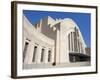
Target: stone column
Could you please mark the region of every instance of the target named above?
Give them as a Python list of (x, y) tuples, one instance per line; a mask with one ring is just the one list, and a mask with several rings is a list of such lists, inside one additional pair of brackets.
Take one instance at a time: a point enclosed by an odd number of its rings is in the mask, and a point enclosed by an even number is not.
[(33, 53), (34, 49), (34, 44), (33, 43), (29, 43), (26, 53), (25, 59), (24, 63), (27, 64), (32, 64)]
[(22, 49), (24, 51), (26, 39), (23, 35), (23, 38)]
[(79, 43), (79, 54), (80, 52), (80, 39), (78, 45)]
[[(66, 49), (66, 55), (65, 58), (66, 58), (66, 61), (65, 62), (69, 63), (70, 61), (69, 61), (69, 49)], [(70, 46), (68, 45), (68, 41), (69, 40), (68, 37), (66, 37), (66, 48), (68, 48)], [(71, 39), (70, 40), (71, 40)], [(71, 41), (70, 41), (71, 42)], [(71, 44), (70, 44), (71, 45)]]
[(70, 34), (68, 34), (68, 50), (70, 53)]
[(52, 47), (51, 54), (51, 63), (55, 62), (54, 61), (54, 56), (55, 52), (54, 51), (54, 47)]
[(36, 57), (36, 61), (37, 65), (39, 63), (41, 63), (41, 55), (42, 47), (38, 45), (37, 48)]
[(86, 54), (85, 48), (83, 44), (83, 53)]
[(74, 51), (74, 32), (72, 32), (72, 36), (73, 46), (73, 53)]
[(55, 54), (56, 58), (56, 63), (57, 63), (61, 62), (59, 60), (59, 48), (60, 50), (59, 46), (60, 48), (59, 42), (60, 44), (59, 40), (60, 36), (59, 34), (60, 34), (59, 30), (57, 30), (56, 41), (56, 56)]
[(71, 36), (71, 32), (70, 34), (70, 52), (72, 52), (72, 43)]
[(45, 48), (44, 57), (44, 63), (48, 63), (48, 48)]
[(81, 41), (80, 44), (80, 53), (82, 53)]

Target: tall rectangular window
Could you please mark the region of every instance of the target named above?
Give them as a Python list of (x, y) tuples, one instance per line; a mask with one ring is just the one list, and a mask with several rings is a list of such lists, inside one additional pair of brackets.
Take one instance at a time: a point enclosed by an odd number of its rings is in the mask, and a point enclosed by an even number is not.
[(44, 49), (42, 49), (41, 54), (41, 62), (43, 62), (44, 54)]
[(78, 41), (78, 52), (80, 52), (80, 47), (79, 38)]
[(75, 43), (74, 36), (75, 32), (73, 32), (73, 50), (75, 53)]
[(71, 31), (71, 51), (73, 51), (73, 35)]
[(33, 57), (32, 62), (35, 62), (36, 54), (37, 50), (37, 46), (34, 46)]
[(23, 53), (23, 63), (24, 61), (26, 56), (27, 50), (29, 43), (27, 42), (25, 42), (25, 45)]
[(77, 34), (75, 30), (74, 39), (74, 44), (75, 52), (77, 52)]
[(52, 61), (51, 60), (51, 51), (49, 49), (48, 54), (48, 62)]

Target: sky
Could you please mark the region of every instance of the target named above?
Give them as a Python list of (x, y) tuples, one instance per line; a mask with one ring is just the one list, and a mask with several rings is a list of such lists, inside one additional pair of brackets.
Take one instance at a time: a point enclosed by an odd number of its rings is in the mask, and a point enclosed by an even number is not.
[(23, 10), (23, 13), (27, 18), (30, 22), (30, 23), (34, 25), (35, 23), (39, 22), (39, 20), (47, 16), (51, 16), (53, 19), (57, 19), (61, 18), (62, 19), (67, 18), (71, 18), (73, 21), (74, 19), (74, 21), (78, 26), (82, 34), (83, 38), (84, 39), (87, 46), (87, 47), (91, 47), (91, 14), (89, 13), (83, 13), (69, 12), (60, 12), (46, 11), (41, 11), (27, 10)]

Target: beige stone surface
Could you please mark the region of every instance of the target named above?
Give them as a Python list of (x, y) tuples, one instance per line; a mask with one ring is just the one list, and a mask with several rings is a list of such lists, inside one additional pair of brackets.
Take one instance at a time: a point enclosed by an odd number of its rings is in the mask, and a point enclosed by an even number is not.
[[(29, 43), (29, 47), (27, 49), (25, 58), (24, 63), (23, 65), (31, 68), (32, 67), (38, 67), (36, 66), (40, 67), (45, 65), (46, 67), (50, 67), (47, 65), (53, 66), (52, 64), (56, 63), (56, 67), (59, 66), (72, 66), (91, 65), (87, 63), (89, 62), (82, 62), (74, 63), (70, 63), (69, 57), (69, 53), (79, 53), (86, 54), (85, 47), (86, 49), (86, 45), (82, 36), (81, 32), (78, 27), (76, 23), (71, 19), (69, 18), (61, 19), (57, 19), (55, 20), (49, 16), (46, 17), (40, 20), (39, 23), (34, 24), (36, 25), (31, 24), (25, 16), (23, 16), (23, 49), (24, 51), (25, 43), (27, 40)], [(34, 46), (37, 46), (36, 57), (36, 61), (34, 62), (32, 62), (33, 54), (34, 50)], [(48, 54), (49, 49), (51, 51), (51, 55), (49, 57)], [(42, 56), (42, 53), (42, 49), (44, 49), (44, 52)], [(45, 58), (43, 60), (43, 62), (41, 62), (41, 58)], [(48, 58), (50, 57), (50, 62), (48, 62)], [(70, 34), (70, 40), (68, 37)], [(69, 44), (69, 39), (70, 41), (70, 47)], [(75, 36), (76, 34), (76, 38)], [(76, 43), (75, 41), (76, 39)]]

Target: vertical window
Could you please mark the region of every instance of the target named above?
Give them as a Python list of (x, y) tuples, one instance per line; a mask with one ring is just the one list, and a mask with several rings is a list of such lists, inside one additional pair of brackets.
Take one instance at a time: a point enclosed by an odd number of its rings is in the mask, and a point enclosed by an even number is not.
[(37, 46), (34, 46), (33, 57), (32, 62), (35, 62), (36, 54), (37, 50)]
[(23, 53), (23, 62), (24, 62), (27, 51), (27, 50), (29, 43), (27, 42), (25, 42), (25, 45)]
[(80, 52), (80, 43), (78, 38), (78, 52)]
[(83, 48), (82, 43), (80, 44), (81, 48), (81, 53), (83, 53)]
[(73, 35), (71, 31), (71, 51), (73, 51)]
[(51, 51), (49, 49), (48, 54), (48, 62), (52, 61), (51, 60)]
[(82, 46), (82, 53), (84, 53), (83, 47), (83, 43)]
[(77, 52), (77, 41), (76, 30), (74, 33), (74, 51)]
[(78, 30), (75, 26), (75, 51), (78, 52), (78, 37), (79, 35), (78, 34)]
[(43, 62), (44, 54), (44, 49), (42, 49), (41, 54), (41, 62)]
[(81, 41), (80, 44), (80, 53), (82, 53)]
[(73, 50), (75, 53), (75, 32), (73, 32)]

